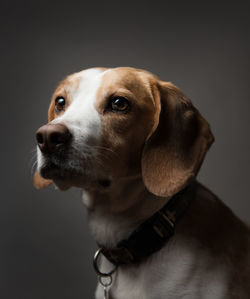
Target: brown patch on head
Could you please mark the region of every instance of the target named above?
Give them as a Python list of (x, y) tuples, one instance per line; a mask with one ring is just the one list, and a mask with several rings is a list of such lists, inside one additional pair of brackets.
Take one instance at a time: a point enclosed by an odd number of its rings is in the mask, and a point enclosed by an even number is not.
[[(101, 85), (96, 96), (96, 108), (100, 115), (102, 124), (102, 146), (110, 149), (115, 153), (110, 160), (108, 167), (112, 167), (112, 172), (116, 175), (130, 175), (140, 173), (140, 157), (146, 138), (154, 123), (154, 101), (151, 89), (151, 82), (154, 76), (147, 72), (130, 68), (119, 68), (110, 70), (104, 74)], [(110, 102), (117, 97), (125, 97), (130, 103), (131, 110), (127, 113), (115, 113), (110, 110)], [(106, 157), (109, 152), (106, 152)]]
[[(81, 77), (76, 74), (72, 74), (74, 75), (69, 76), (61, 82), (60, 83), (57, 88), (52, 97), (52, 98), (48, 112), (48, 120), (49, 122), (61, 115), (65, 111), (72, 101), (72, 96), (73, 92), (77, 89), (81, 80)], [(66, 100), (66, 104), (64, 110), (59, 113), (56, 112), (55, 107), (55, 100), (60, 97), (62, 97)]]

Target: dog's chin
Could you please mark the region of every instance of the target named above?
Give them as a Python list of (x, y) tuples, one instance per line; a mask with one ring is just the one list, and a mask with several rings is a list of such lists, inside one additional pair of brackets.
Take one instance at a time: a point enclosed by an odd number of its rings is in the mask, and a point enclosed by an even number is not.
[(57, 188), (58, 187), (60, 190), (65, 191), (71, 188), (72, 187), (74, 187), (74, 185), (70, 182), (66, 180), (60, 179), (53, 179), (53, 181)]
[(65, 169), (62, 167), (57, 166), (53, 164), (45, 165), (40, 168), (40, 173), (43, 178), (53, 180), (54, 183), (60, 190), (65, 191), (72, 187), (76, 187), (88, 190), (107, 189), (111, 184), (111, 180), (103, 177), (103, 176), (97, 177), (91, 172), (87, 170), (80, 172), (73, 168), (69, 169)]
[(72, 187), (76, 187), (84, 189), (90, 191), (98, 191), (102, 192), (108, 190), (111, 184), (111, 180), (107, 179), (96, 179), (84, 177), (82, 175), (82, 177), (75, 178), (77, 177), (72, 178), (66, 177), (68, 178), (55, 178), (53, 179), (54, 183), (60, 190), (65, 191), (71, 188)]

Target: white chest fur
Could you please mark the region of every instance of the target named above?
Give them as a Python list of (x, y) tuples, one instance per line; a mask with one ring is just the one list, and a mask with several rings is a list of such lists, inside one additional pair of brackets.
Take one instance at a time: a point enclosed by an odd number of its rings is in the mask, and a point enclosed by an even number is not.
[[(110, 290), (110, 297), (113, 299), (167, 299), (165, 298), (178, 299), (182, 298), (191, 299), (209, 299), (214, 298), (219, 299), (226, 298), (230, 298), (226, 287), (227, 281), (226, 269), (215, 263), (212, 257), (206, 254), (194, 244), (190, 245), (187, 241), (176, 236), (161, 250), (152, 256), (146, 261), (140, 265), (120, 267), (114, 277), (114, 281)], [(96, 291), (96, 299), (103, 299), (103, 289), (99, 284)], [(104, 268), (108, 266), (107, 262), (103, 259), (102, 267)]]

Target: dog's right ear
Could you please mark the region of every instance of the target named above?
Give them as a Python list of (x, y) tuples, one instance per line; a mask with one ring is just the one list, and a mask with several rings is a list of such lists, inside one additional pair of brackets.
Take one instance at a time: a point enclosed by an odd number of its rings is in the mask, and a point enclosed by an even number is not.
[(33, 182), (34, 186), (38, 189), (42, 189), (46, 187), (47, 187), (53, 183), (53, 181), (48, 179), (45, 179), (41, 177), (37, 170), (36, 171), (33, 178)]

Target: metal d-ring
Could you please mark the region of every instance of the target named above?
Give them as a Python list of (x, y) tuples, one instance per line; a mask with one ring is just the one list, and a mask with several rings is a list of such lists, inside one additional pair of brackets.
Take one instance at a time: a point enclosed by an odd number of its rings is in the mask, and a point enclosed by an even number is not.
[[(98, 275), (98, 279), (100, 283), (102, 286), (107, 288), (107, 287), (111, 286), (113, 280), (111, 275), (107, 277), (99, 276)], [(105, 279), (106, 281), (103, 280)]]
[(102, 252), (103, 249), (101, 248), (99, 248), (96, 252), (94, 256), (93, 262), (93, 266), (98, 276), (105, 277), (111, 277), (112, 274), (116, 271), (117, 267), (118, 266), (114, 265), (115, 266), (114, 269), (113, 269), (109, 272), (102, 272), (99, 270), (98, 261), (99, 257)]

